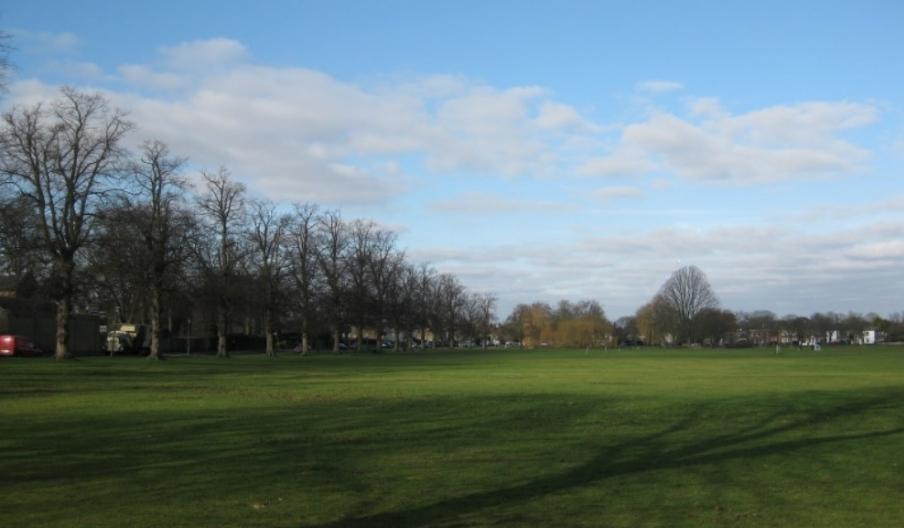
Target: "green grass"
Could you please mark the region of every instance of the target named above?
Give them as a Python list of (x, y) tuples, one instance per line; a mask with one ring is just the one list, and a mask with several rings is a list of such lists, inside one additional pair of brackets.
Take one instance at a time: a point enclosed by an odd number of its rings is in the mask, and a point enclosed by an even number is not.
[(0, 360), (0, 525), (7, 527), (88, 527), (261, 526), (274, 527), (659, 526), (904, 527), (904, 348), (849, 348), (775, 353), (771, 350), (481, 351), (267, 358), (253, 354), (222, 361), (211, 357), (182, 357), (156, 363), (137, 358), (85, 358), (68, 362), (25, 358)]

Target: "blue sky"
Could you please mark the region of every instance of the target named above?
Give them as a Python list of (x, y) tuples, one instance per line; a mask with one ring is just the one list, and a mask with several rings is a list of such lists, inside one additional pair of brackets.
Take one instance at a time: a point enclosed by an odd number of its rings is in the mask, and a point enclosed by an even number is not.
[(14, 35), (16, 72), (3, 106), (51, 98), (61, 83), (104, 91), (140, 125), (131, 142), (158, 136), (192, 159), (193, 169), (224, 165), (260, 194), (281, 201), (311, 201), (342, 209), (345, 217), (369, 217), (396, 229), (411, 258), (457, 274), (471, 289), (497, 294), (502, 317), (519, 301), (595, 298), (614, 317), (629, 314), (651, 297), (672, 270), (691, 263), (705, 270), (726, 308), (808, 314), (818, 310), (896, 312), (904, 309), (904, 180), (899, 176), (904, 156), (903, 4), (895, 2), (544, 2), (209, 2), (31, 2), (0, 3), (0, 26)]

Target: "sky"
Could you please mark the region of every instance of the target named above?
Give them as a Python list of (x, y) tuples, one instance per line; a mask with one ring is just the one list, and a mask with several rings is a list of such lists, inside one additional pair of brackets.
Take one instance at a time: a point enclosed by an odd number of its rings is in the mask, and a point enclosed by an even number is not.
[(396, 231), (408, 258), (457, 275), (470, 290), (496, 295), (500, 318), (523, 302), (596, 299), (612, 319), (632, 313), (651, 298), (674, 270), (692, 264), (704, 270), (725, 309), (807, 315), (817, 311), (893, 313), (904, 310), (904, 31), (904, 3), (895, 1), (743, 2), (298, 1), (136, 2), (1, 0), (0, 28), (12, 35), (14, 74), (0, 108), (52, 100), (63, 84), (103, 93), (138, 125), (128, 144), (158, 137), (190, 160), (190, 173), (225, 166), (258, 197), (339, 208), (345, 218), (369, 218)]

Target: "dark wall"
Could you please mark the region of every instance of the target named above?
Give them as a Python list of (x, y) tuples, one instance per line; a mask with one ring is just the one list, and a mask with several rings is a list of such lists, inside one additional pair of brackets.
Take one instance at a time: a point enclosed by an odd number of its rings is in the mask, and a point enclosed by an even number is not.
[[(0, 299), (0, 333), (21, 335), (31, 338), (37, 346), (46, 352), (54, 352), (56, 338), (56, 306), (52, 303), (15, 299)], [(69, 349), (75, 354), (93, 353), (101, 350), (100, 317), (86, 314), (75, 314), (70, 318), (69, 331)]]

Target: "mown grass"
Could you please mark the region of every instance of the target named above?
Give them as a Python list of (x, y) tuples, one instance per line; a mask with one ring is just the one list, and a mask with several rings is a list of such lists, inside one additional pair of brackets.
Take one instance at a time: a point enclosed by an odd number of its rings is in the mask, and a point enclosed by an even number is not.
[(66, 362), (25, 358), (0, 361), (0, 526), (85, 527), (262, 526), (286, 527), (643, 526), (767, 526), (898, 527), (904, 525), (904, 348), (843, 348), (817, 352), (789, 350), (778, 356), (771, 350), (481, 351), (267, 358), (252, 354), (221, 361), (211, 357), (180, 357), (157, 363), (138, 358), (87, 358)]

